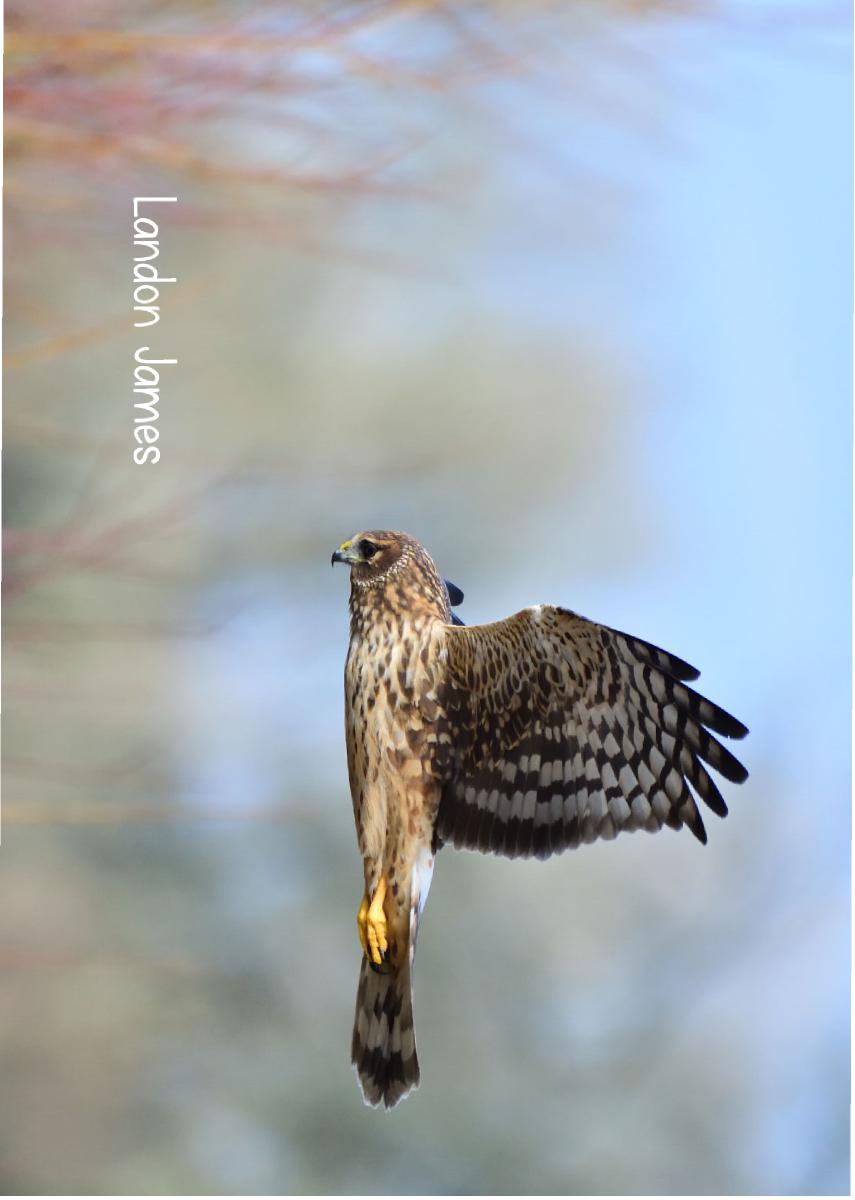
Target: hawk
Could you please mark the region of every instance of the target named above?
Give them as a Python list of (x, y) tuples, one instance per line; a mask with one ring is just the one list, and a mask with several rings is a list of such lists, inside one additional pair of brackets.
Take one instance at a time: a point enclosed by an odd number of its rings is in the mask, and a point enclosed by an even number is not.
[(707, 838), (696, 797), (721, 818), (728, 810), (707, 765), (734, 784), (744, 782), (748, 771), (712, 734), (742, 739), (746, 726), (686, 685), (700, 673), (681, 659), (649, 643), (552, 605), (537, 605), (494, 623), (465, 627), (451, 610), (464, 599), (460, 590), (444, 581), (430, 555), (416, 539), (402, 532), (367, 531), (342, 543), (331, 559), (351, 566), (350, 640), (345, 669), (345, 716), (348, 768), (359, 847), (364, 862), (364, 895), (356, 919), (362, 952), (351, 1053), (366, 1103), (391, 1108), (420, 1082), (413, 1023), (412, 975), (418, 925), (427, 898), (436, 854), (443, 844), (516, 858), (542, 858), (625, 831), (686, 827), (704, 844)]

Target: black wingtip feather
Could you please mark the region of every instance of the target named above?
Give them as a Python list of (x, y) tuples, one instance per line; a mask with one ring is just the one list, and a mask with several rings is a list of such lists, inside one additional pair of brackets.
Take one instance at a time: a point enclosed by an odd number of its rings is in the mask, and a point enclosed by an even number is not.
[(716, 728), (716, 732), (731, 739), (740, 740), (744, 738), (749, 732), (747, 727), (741, 722), (730, 714), (722, 711), (724, 718)]
[(749, 770), (738, 760), (733, 758), (732, 764), (729, 764), (732, 773), (728, 774), (720, 771), (721, 774), (731, 782), (738, 784), (744, 783), (749, 778)]
[(664, 674), (685, 682), (697, 680), (700, 675), (700, 670), (684, 660), (654, 644), (619, 630), (609, 628), (609, 632), (615, 634), (622, 640), (627, 652), (638, 660), (656, 668)]
[(723, 777), (734, 784), (742, 784), (748, 777), (748, 770), (736, 757), (703, 728), (695, 729), (695, 746), (698, 756), (711, 766)]
[(704, 726), (718, 734), (734, 739), (740, 739), (746, 736), (748, 731), (746, 726), (731, 714), (693, 689), (675, 684), (669, 689), (674, 700)]
[(685, 771), (685, 775), (693, 789), (711, 811), (720, 818), (726, 817), (729, 810), (716, 784), (697, 757), (692, 754), (690, 764)]
[(689, 797), (677, 810), (677, 815), (701, 844), (706, 845), (708, 838), (701, 814), (693, 798)]

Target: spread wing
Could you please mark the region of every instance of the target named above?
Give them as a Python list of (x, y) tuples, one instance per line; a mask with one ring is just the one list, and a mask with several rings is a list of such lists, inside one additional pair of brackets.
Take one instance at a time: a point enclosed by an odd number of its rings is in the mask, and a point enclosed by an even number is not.
[(447, 649), (447, 693), (444, 698), (452, 751), (435, 829), (435, 841), (512, 857), (547, 857), (583, 842), (612, 838), (622, 830), (688, 827), (704, 843), (705, 830), (692, 790), (720, 817), (728, 811), (705, 763), (736, 784), (748, 777), (744, 766), (709, 732), (740, 739), (748, 732), (742, 723), (685, 685), (699, 673), (682, 660), (650, 644), (557, 607), (539, 606), (492, 624), (444, 629), (444, 645)]

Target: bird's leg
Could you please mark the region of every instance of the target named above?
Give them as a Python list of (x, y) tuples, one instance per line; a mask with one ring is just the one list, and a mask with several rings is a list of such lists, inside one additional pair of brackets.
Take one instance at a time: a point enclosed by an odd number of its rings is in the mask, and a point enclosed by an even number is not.
[(357, 915), (357, 922), (359, 938), (364, 955), (368, 958), (367, 921), (370, 903), (370, 899), (366, 891), (363, 897)]
[(378, 965), (383, 963), (385, 953), (388, 947), (387, 930), (387, 924), (384, 909), (387, 886), (385, 874), (381, 875), (366, 914), (366, 935), (368, 945), (366, 955), (373, 964)]

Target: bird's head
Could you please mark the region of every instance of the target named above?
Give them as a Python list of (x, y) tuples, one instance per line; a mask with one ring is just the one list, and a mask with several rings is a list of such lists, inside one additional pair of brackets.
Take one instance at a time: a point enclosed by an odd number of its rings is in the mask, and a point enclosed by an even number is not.
[(421, 612), (448, 622), (452, 619), (448, 591), (430, 555), (415, 538), (403, 532), (371, 530), (357, 534), (340, 545), (332, 555), (332, 563), (341, 562), (351, 566), (351, 610), (353, 614), (389, 610), (414, 614)]
[(342, 543), (332, 555), (332, 563), (345, 563), (351, 567), (354, 583), (368, 584), (387, 578), (391, 572), (403, 567), (417, 544), (406, 533), (374, 530), (359, 533)]

